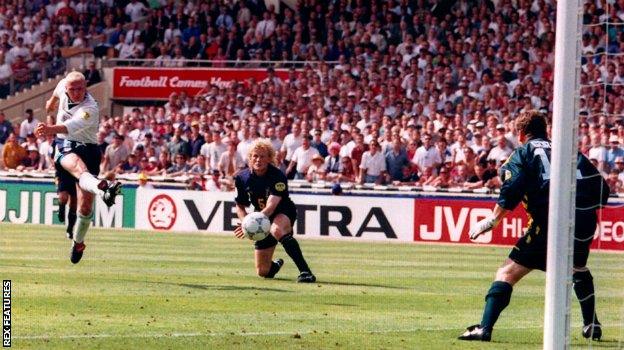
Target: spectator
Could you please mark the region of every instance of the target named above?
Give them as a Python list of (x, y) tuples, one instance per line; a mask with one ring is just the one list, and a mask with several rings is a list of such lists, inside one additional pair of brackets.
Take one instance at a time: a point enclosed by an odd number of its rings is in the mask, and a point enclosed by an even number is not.
[(200, 154), (196, 157), (196, 161), (194, 165), (190, 168), (189, 173), (199, 175), (208, 174), (208, 169), (206, 166), (206, 159), (204, 155)]
[(624, 183), (624, 157), (617, 157), (615, 160), (615, 165), (614, 169), (617, 170), (618, 174), (618, 180), (623, 183)]
[(285, 137), (282, 146), (280, 159), (283, 159), (285, 166), (289, 166), (293, 155), (294, 151), (302, 145), (303, 141), (303, 137), (301, 134), (301, 129), (299, 123), (292, 124), (292, 132)]
[(170, 142), (169, 142), (167, 146), (170, 154), (182, 154), (186, 156), (186, 157), (190, 156), (190, 147), (188, 142), (183, 138), (183, 134), (185, 131), (185, 126), (181, 125), (175, 129), (174, 135)]
[(387, 173), (387, 182), (392, 183), (396, 181), (401, 181), (404, 177), (404, 168), (409, 167), (411, 162), (408, 160), (406, 150), (404, 149), (400, 139), (398, 136), (393, 138), (391, 148), (386, 152), (385, 157)]
[(285, 173), (290, 173), (294, 168), (296, 171), (294, 178), (297, 179), (305, 179), (308, 169), (312, 165), (312, 161), (313, 157), (320, 153), (315, 148), (311, 147), (311, 136), (305, 134), (303, 137), (302, 145), (296, 149), (293, 153), (290, 163)]
[(4, 145), (6, 141), (10, 134), (14, 132), (13, 127), (13, 125), (7, 120), (5, 115), (4, 112), (0, 112), (0, 152), (3, 144)]
[(227, 150), (221, 154), (218, 164), (218, 169), (222, 175), (228, 178), (228, 179), (232, 179), (235, 174), (246, 165), (245, 161), (236, 150), (237, 145), (234, 141), (229, 141), (227, 145)]
[(612, 135), (609, 139), (609, 143), (610, 147), (606, 150), (606, 165), (611, 169), (615, 169), (615, 160), (619, 157), (624, 157), (624, 151), (619, 145), (619, 139), (617, 135)]
[(13, 74), (11, 66), (5, 59), (5, 54), (0, 53), (0, 98), (4, 98), (9, 95), (10, 91), (10, 80)]
[(199, 128), (199, 122), (193, 121), (191, 124), (191, 134), (189, 140), (190, 156), (194, 158), (198, 156), (202, 147), (207, 142), (201, 134)]
[(206, 143), (201, 147), (200, 154), (204, 155), (208, 164), (207, 168), (211, 170), (218, 169), (218, 163), (222, 154), (227, 150), (227, 146), (222, 140), (221, 132), (216, 130), (211, 132), (212, 136), (212, 143)]
[(135, 154), (129, 154), (126, 159), (126, 160), (118, 164), (115, 170), (117, 174), (118, 173), (138, 173), (139, 169), (139, 163)]
[(113, 142), (106, 149), (104, 155), (102, 164), (100, 168), (100, 173), (104, 173), (109, 172), (115, 170), (118, 165), (126, 161), (130, 153), (129, 149), (124, 143), (124, 136), (117, 133), (113, 136)]
[(623, 190), (622, 186), (622, 182), (619, 179), (619, 174), (617, 169), (612, 169), (609, 173), (607, 178), (606, 179), (610, 189), (610, 193), (613, 194), (621, 193)]
[(20, 165), (22, 161), (27, 155), (27, 151), (23, 147), (19, 145), (16, 135), (14, 133), (10, 133), (6, 141), (2, 150), (2, 157), (4, 165), (7, 169), (16, 169)]
[(451, 171), (450, 177), (451, 176), (449, 184), (450, 187), (463, 187), (466, 182), (467, 182), (469, 177), (469, 173), (467, 169), (467, 165), (463, 164), (459, 164), (455, 167), (455, 171)]
[(170, 177), (174, 177), (184, 175), (190, 171), (190, 167), (187, 163), (187, 159), (186, 154), (182, 153), (175, 154), (175, 160), (173, 164), (168, 168), (167, 168), (165, 173)]
[(159, 160), (154, 156), (152, 156), (148, 158), (148, 163), (144, 168), (142, 172), (142, 174), (146, 175), (151, 176), (159, 174), (161, 169), (159, 167)]
[(445, 166), (442, 166), (439, 171), (439, 172), (438, 176), (433, 179), (429, 184), (431, 186), (439, 188), (448, 188), (451, 184), (451, 180), (450, 173), (449, 169)]
[(319, 154), (315, 154), (312, 159), (312, 165), (307, 169), (306, 179), (310, 182), (316, 182), (321, 181), (325, 179), (326, 169), (325, 171), (324, 161), (323, 157)]
[(391, 184), (398, 186), (414, 186), (419, 184), (420, 179), (418, 175), (413, 169), (410, 165), (409, 165), (402, 167), (402, 175), (400, 179), (398, 180), (394, 180)]
[(486, 172), (487, 165), (481, 163), (477, 163), (474, 167), (474, 173), (476, 174), (469, 178), (463, 187), (469, 190), (477, 189), (487, 187), (491, 183), (489, 182), (493, 177), (492, 173)]
[(90, 86), (98, 83), (102, 81), (99, 71), (96, 67), (95, 62), (91, 61), (89, 64), (88, 68), (84, 73), (87, 82), (87, 86)]
[(11, 70), (13, 73), (12, 77), (13, 77), (17, 90), (20, 90), (24, 88), (28, 87), (31, 79), (30, 69), (28, 65), (23, 56), (19, 55), (11, 65)]
[(442, 162), (439, 151), (434, 147), (432, 146), (431, 142), (432, 136), (426, 133), (423, 137), (423, 141), (422, 146), (418, 147), (414, 156), (412, 162), (417, 166), (421, 173), (424, 173), (424, 170), (428, 168), (437, 168)]
[(315, 129), (314, 132), (313, 138), (311, 142), (311, 146), (316, 149), (317, 149), (319, 153), (323, 158), (328, 156), (328, 150), (326, 144), (321, 140), (322, 132), (320, 129)]
[(125, 8), (125, 14), (129, 16), (131, 21), (134, 22), (139, 22), (146, 13), (148, 11), (143, 3), (136, 0), (132, 0), (127, 4)]
[(24, 142), (20, 145), (27, 150), (31, 146), (35, 146), (33, 147), (38, 148), (39, 144), (37, 139), (33, 133), (29, 133), (26, 138)]
[(602, 145), (601, 138), (600, 134), (593, 134), (591, 137), (591, 143), (592, 145), (588, 153), (588, 157), (590, 160), (595, 159), (597, 162), (596, 166), (599, 171), (604, 172), (606, 169), (607, 153), (607, 149)]
[(375, 139), (369, 143), (369, 150), (364, 152), (362, 156), (362, 161), (359, 166), (360, 170), (360, 174), (359, 179), (360, 183), (373, 183), (378, 185), (383, 183), (386, 176), (386, 160), (384, 156), (380, 151), (380, 145)]
[(359, 174), (360, 172), (360, 165), (362, 161), (363, 154), (368, 150), (368, 146), (364, 142), (364, 137), (361, 133), (356, 133), (354, 140), (354, 144), (351, 149), (351, 153), (350, 155), (353, 163), (354, 173)]
[(328, 173), (334, 174), (338, 174), (342, 171), (341, 159), (339, 155), (341, 147), (339, 143), (334, 142), (330, 144), (329, 151), (329, 155), (325, 159), (325, 168)]
[(341, 169), (339, 173), (329, 172), (326, 176), (326, 181), (345, 182), (355, 182), (356, 178), (356, 175), (353, 170), (352, 164), (352, 160), (347, 156), (341, 157)]
[[(487, 157), (487, 161), (492, 160), (496, 161), (505, 160), (510, 156), (513, 151), (508, 145), (508, 141), (503, 133), (497, 137), (497, 145), (491, 149)], [(498, 163), (499, 166), (502, 163)]]
[(26, 149), (27, 151), (26, 156), (21, 160), (20, 165), (16, 166), (16, 170), (21, 171), (30, 171), (37, 170), (40, 160), (40, 156), (38, 148), (35, 146), (31, 145)]
[(34, 134), (35, 127), (39, 123), (38, 120), (34, 119), (34, 117), (32, 109), (26, 109), (25, 112), (25, 118), (20, 125), (20, 129), (19, 136), (20, 140), (24, 141), (25, 140), (27, 135), (30, 134)]
[(219, 170), (215, 169), (211, 171), (210, 177), (207, 178), (205, 182), (205, 190), (208, 191), (214, 192), (219, 191), (221, 191), (221, 187), (220, 174)]

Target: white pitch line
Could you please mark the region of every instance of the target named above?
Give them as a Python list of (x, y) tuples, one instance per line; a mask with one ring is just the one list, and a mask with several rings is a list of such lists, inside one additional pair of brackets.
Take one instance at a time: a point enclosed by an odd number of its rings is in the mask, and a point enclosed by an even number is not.
[[(322, 334), (326, 331), (307, 331), (303, 332), (299, 331), (283, 332), (228, 332), (200, 333), (196, 332), (190, 333), (148, 334), (127, 334), (123, 335), (111, 334), (94, 334), (72, 335), (49, 336), (43, 335), (13, 336), (13, 339), (35, 340), (38, 339), (66, 339), (101, 338), (148, 338), (205, 337), (244, 336), (242, 337), (270, 336), (301, 335)], [(325, 334), (380, 334), (401, 333), (407, 333), (423, 331), (443, 331), (456, 330), (460, 331), (464, 328), (459, 327), (439, 328), (431, 327), (429, 328), (419, 328), (396, 330), (366, 331), (358, 331), (330, 332)], [(520, 326), (518, 327), (497, 327), (498, 330), (535, 329), (540, 329), (544, 327), (540, 326)]]
[[(408, 333), (426, 331), (449, 331), (453, 330), (462, 331), (463, 327), (422, 327), (418, 328), (393, 330), (365, 331), (355, 331), (333, 332), (318, 331), (262, 332), (227, 332), (201, 333), (197, 332), (185, 333), (157, 333), (151, 334), (147, 333), (143, 334), (98, 334), (66, 335), (55, 336), (41, 335), (14, 336), (13, 339), (33, 340), (42, 339), (76, 339), (99, 338), (165, 338), (188, 337), (214, 337), (237, 336), (245, 337), (268, 336), (291, 336), (297, 334), (301, 335), (324, 334), (380, 334), (403, 333)], [(512, 330), (535, 329), (542, 329), (544, 326), (538, 326), (497, 327), (497, 330)], [(622, 328), (624, 324), (614, 324), (608, 325), (603, 324), (603, 327), (613, 327)]]

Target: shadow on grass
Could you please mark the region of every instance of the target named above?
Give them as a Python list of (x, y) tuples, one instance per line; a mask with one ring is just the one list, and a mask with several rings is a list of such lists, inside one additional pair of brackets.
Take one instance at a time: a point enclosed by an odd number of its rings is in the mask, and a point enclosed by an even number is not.
[[(592, 341), (590, 346), (590, 341), (582, 344), (575, 344), (574, 342), (570, 345), (570, 349), (600, 348), (621, 348), (621, 343), (616, 340), (603, 340), (599, 341)], [(492, 343), (495, 344), (523, 345), (534, 345), (538, 346), (543, 344), (541, 340), (532, 341), (528, 340), (520, 341), (516, 340), (502, 341), (493, 340)]]
[(246, 286), (222, 285), (199, 284), (183, 283), (166, 282), (154, 281), (134, 280), (130, 279), (117, 279), (118, 281), (122, 281), (140, 283), (145, 283), (154, 284), (175, 286), (194, 289), (203, 290), (235, 291), (256, 291), (275, 292), (286, 293), (291, 291), (283, 289), (273, 288), (260, 287)]
[(330, 281), (320, 280), (322, 281), (317, 281), (316, 284), (323, 285), (349, 286), (356, 287), (375, 287), (379, 288), (396, 289), (404, 290), (409, 289), (409, 288), (397, 286), (393, 286), (380, 284), (360, 283), (340, 282), (334, 281)]

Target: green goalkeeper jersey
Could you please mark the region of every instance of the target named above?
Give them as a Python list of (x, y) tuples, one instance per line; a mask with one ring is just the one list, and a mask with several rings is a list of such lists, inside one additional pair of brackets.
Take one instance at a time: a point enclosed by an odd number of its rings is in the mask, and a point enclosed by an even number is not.
[[(498, 205), (505, 209), (512, 210), (522, 201), (528, 214), (534, 218), (547, 218), (549, 195), (551, 147), (550, 140), (540, 137), (531, 138), (523, 145), (517, 148), (500, 168), (499, 173), (502, 183)], [(607, 183), (590, 161), (580, 152), (577, 157), (576, 184), (576, 208), (598, 208), (606, 203), (609, 195), (609, 188)]]

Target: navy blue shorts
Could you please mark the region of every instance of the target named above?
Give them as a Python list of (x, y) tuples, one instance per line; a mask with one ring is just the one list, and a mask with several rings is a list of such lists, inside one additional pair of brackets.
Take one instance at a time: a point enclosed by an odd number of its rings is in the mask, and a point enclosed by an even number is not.
[(70, 153), (76, 154), (85, 164), (88, 170), (92, 175), (96, 176), (99, 174), (101, 158), (100, 150), (97, 144), (84, 143), (73, 141), (65, 140), (61, 146), (60, 144), (58, 148), (60, 155), (56, 159), (55, 165), (62, 168), (60, 161), (64, 156)]
[[(265, 239), (255, 242), (254, 245), (256, 250), (260, 250), (270, 248), (276, 246), (278, 243), (277, 239), (272, 235), (268, 235)], [(296, 220), (296, 210), (276, 210), (269, 218), (272, 223), (274, 219), (278, 214), (285, 214), (289, 219), (291, 224), (291, 228), (293, 228)], [(279, 206), (278, 209), (282, 209)]]
[(56, 167), (55, 176), (57, 187), (57, 192), (68, 192), (72, 196), (76, 196), (76, 189), (77, 179), (74, 177), (62, 167), (57, 164)]

